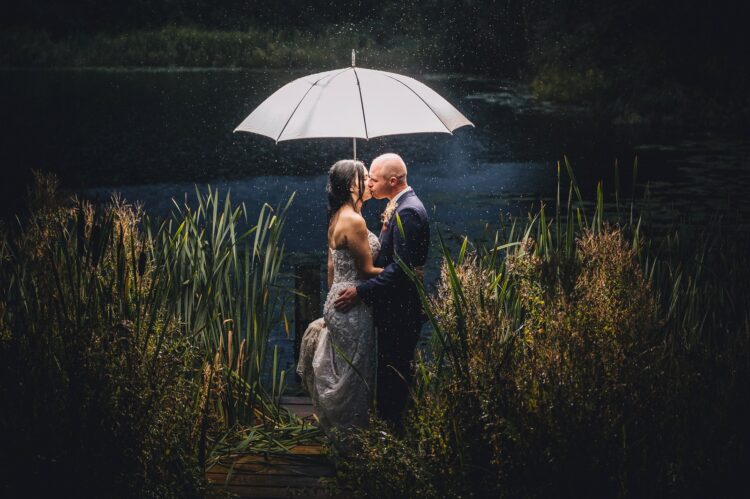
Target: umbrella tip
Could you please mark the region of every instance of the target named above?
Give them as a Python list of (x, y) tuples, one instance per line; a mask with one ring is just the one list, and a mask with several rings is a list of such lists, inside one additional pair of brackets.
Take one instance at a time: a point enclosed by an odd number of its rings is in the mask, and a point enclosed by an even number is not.
[(352, 67), (355, 67), (355, 49), (352, 49), (351, 54)]

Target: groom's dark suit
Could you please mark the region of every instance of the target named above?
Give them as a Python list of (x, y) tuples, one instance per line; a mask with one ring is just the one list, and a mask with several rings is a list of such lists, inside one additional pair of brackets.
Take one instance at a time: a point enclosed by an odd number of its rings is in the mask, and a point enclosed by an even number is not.
[[(403, 410), (408, 396), (408, 386), (412, 378), (410, 365), (424, 318), (420, 300), (415, 286), (400, 267), (396, 259), (396, 254), (411, 268), (425, 266), (430, 238), (429, 222), (426, 210), (412, 189), (398, 197), (396, 211), (380, 235), (380, 253), (374, 264), (384, 269), (378, 276), (357, 285), (357, 294), (364, 302), (373, 307), (375, 323), (378, 331), (378, 369), (377, 408), (381, 417), (399, 427)], [(396, 218), (396, 212), (401, 220), (404, 236), (400, 232)]]

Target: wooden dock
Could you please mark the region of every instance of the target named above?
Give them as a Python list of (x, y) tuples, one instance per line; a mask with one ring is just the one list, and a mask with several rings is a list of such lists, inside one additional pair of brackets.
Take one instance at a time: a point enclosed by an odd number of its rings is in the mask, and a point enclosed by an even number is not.
[[(227, 497), (227, 494), (242, 498), (295, 498), (306, 497), (329, 498), (318, 480), (323, 477), (331, 477), (335, 474), (333, 466), (323, 454), (321, 445), (300, 445), (293, 448), (290, 454), (269, 456), (249, 455), (233, 459), (228, 458), (215, 464), (207, 471), (206, 476), (211, 487), (208, 498)], [(312, 405), (308, 397), (282, 397), (281, 405), (302, 418), (312, 418)]]

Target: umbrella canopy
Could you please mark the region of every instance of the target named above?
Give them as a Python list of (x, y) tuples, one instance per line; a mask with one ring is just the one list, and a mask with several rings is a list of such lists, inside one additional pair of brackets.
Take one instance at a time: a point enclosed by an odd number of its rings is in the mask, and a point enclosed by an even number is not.
[(235, 130), (265, 135), (278, 142), (293, 139), (346, 137), (367, 139), (379, 136), (428, 132), (449, 133), (460, 127), (473, 124), (449, 103), (429, 87), (409, 77), (397, 74), (352, 66), (302, 77), (285, 85), (260, 104)]

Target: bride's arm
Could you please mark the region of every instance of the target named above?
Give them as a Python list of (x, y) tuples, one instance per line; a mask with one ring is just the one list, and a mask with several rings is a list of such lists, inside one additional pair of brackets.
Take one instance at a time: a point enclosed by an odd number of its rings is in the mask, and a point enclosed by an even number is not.
[(373, 263), (372, 253), (369, 245), (368, 236), (368, 231), (364, 219), (360, 217), (356, 217), (352, 221), (350, 230), (347, 239), (347, 246), (354, 258), (358, 269), (364, 274), (369, 277), (376, 276), (384, 270), (379, 267), (375, 267)]
[(332, 250), (328, 246), (327, 267), (327, 278), (328, 288), (330, 289), (333, 283), (334, 273), (333, 261), (332, 256)]

